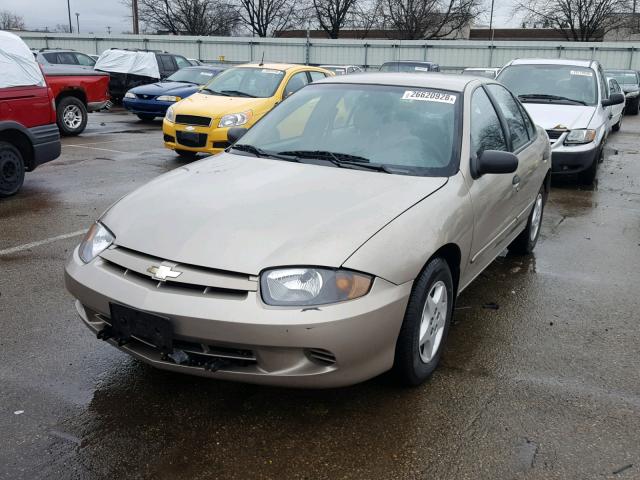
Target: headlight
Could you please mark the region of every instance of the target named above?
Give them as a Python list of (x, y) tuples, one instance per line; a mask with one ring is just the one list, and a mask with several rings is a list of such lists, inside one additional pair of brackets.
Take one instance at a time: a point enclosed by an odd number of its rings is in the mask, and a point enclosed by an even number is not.
[(592, 142), (596, 136), (596, 130), (590, 129), (579, 129), (575, 130), (571, 130), (568, 134), (564, 141), (565, 144), (584, 144)]
[(372, 276), (347, 270), (336, 270), (321, 268), (293, 267), (294, 268), (277, 269), (264, 271), (261, 276), (261, 292), (263, 300), (267, 305), (282, 306), (305, 306), (329, 304), (353, 299), (361, 297), (368, 293), (372, 283)]
[(79, 248), (79, 255), (83, 262), (88, 263), (92, 261), (97, 256), (111, 245), (115, 239), (114, 235), (105, 227), (101, 223), (95, 222), (88, 231)]
[(224, 115), (221, 119), (218, 125), (218, 128), (223, 128), (227, 127), (240, 126), (245, 124), (251, 119), (252, 115), (252, 111), (248, 111), (244, 112)]
[(133, 99), (137, 98), (135, 94), (131, 92), (126, 92), (124, 96), (124, 98), (128, 98)]
[(161, 101), (172, 102), (176, 102), (180, 100), (181, 100), (181, 98), (177, 96), (167, 95), (161, 95), (156, 98), (156, 100)]
[(165, 117), (167, 121), (171, 122), (175, 122), (175, 114), (173, 106), (174, 105), (170, 106), (169, 106), (165, 114)]

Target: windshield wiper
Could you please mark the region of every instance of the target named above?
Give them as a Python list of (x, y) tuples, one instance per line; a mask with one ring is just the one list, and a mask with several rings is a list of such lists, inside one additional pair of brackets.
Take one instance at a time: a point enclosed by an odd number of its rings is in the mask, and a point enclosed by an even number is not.
[(181, 83), (196, 84), (196, 82), (194, 82), (186, 80), (171, 80), (172, 82)]
[(200, 90), (203, 91), (209, 92), (214, 95), (229, 96), (228, 94), (210, 89), (205, 87)]
[(288, 155), (300, 158), (308, 158), (328, 161), (338, 167), (345, 168), (360, 169), (364, 169), (388, 173), (404, 173), (404, 171), (400, 171), (382, 164), (371, 164), (369, 159), (359, 156), (343, 153), (317, 150), (313, 151), (300, 150), (298, 151), (288, 151), (278, 152), (279, 155)]
[(553, 101), (553, 100), (558, 101), (565, 101), (579, 104), (583, 105), (587, 105), (586, 102), (562, 96), (543, 94), (522, 94), (517, 97), (522, 101), (526, 102), (526, 100), (533, 100), (537, 99)]
[(234, 90), (222, 90), (221, 94), (222, 93), (228, 95), (226, 96), (231, 96), (235, 95), (245, 97), (256, 98), (256, 96), (242, 91)]
[(283, 154), (272, 152), (266, 151), (252, 145), (248, 144), (235, 144), (230, 147), (234, 149), (247, 152), (252, 154), (257, 157), (266, 158), (272, 158), (286, 161), (295, 162), (299, 162), (298, 158), (294, 156), (286, 156)]

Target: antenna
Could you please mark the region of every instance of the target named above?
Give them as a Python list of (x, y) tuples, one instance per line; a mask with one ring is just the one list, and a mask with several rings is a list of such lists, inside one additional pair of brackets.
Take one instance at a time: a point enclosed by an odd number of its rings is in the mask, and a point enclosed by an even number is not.
[(264, 63), (264, 51), (263, 49), (261, 61), (259, 65), (261, 67), (262, 67)]

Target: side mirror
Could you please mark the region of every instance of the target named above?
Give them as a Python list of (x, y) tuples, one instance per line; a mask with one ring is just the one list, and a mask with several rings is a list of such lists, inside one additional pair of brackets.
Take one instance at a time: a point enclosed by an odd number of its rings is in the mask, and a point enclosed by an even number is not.
[(241, 127), (233, 127), (228, 130), (227, 134), (227, 138), (229, 143), (232, 144), (236, 143), (248, 130), (247, 128)]
[(620, 93), (611, 93), (608, 99), (603, 99), (601, 103), (603, 107), (604, 107), (621, 104), (625, 102), (625, 98), (624, 94)]
[(491, 150), (485, 150), (472, 161), (472, 174), (473, 178), (477, 178), (484, 174), (499, 174), (512, 173), (516, 171), (518, 166), (518, 157), (514, 154), (510, 152)]

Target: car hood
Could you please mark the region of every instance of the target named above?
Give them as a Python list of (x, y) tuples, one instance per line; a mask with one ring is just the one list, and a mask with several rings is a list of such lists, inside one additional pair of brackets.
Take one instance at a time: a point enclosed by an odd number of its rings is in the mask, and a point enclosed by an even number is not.
[(630, 92), (638, 91), (640, 88), (638, 85), (634, 84), (620, 84), (620, 86), (623, 92), (627, 93)]
[(176, 114), (184, 114), (212, 116), (224, 115), (224, 114), (241, 112), (249, 110), (260, 112), (276, 102), (273, 98), (258, 98), (236, 97), (197, 93), (180, 102), (173, 107)]
[(542, 103), (530, 103), (528, 102), (523, 104), (531, 116), (535, 124), (542, 126), (546, 130), (563, 127), (567, 129), (587, 128), (592, 117), (595, 111), (596, 106), (571, 105)]
[(394, 218), (447, 183), (447, 178), (416, 177), (288, 162), (222, 153), (165, 174), (123, 198), (104, 214), (101, 220), (115, 235), (117, 244), (164, 260), (255, 275), (265, 268), (286, 265), (312, 265), (338, 267), (361, 245)]
[(136, 87), (130, 90), (132, 93), (137, 94), (157, 96), (162, 95), (171, 95), (183, 97), (189, 96), (197, 91), (199, 86), (197, 85), (178, 82), (157, 82), (155, 83), (149, 84)]

